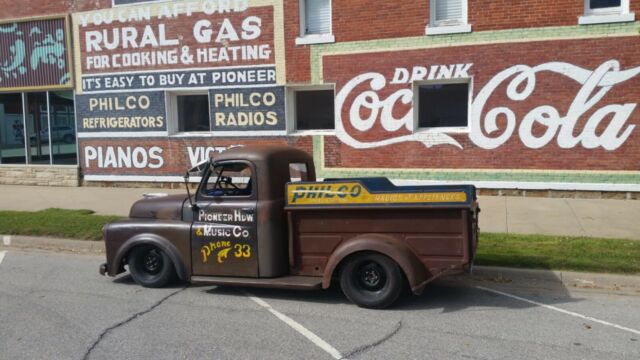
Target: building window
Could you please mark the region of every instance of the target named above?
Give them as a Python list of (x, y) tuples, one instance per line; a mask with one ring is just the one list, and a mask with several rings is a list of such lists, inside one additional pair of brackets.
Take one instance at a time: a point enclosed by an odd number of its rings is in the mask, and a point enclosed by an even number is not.
[(315, 44), (335, 42), (335, 38), (332, 33), (332, 21), (331, 0), (300, 0), (299, 4), (300, 10), (300, 35), (296, 40), (297, 45)]
[(584, 8), (585, 6), (584, 16), (579, 17), (579, 24), (585, 25), (592, 24), (624, 22), (628, 22), (635, 21), (635, 14), (629, 12), (629, 0), (584, 0)]
[(468, 113), (470, 97), (470, 87), (468, 83), (442, 83), (440, 84), (423, 84), (417, 86), (417, 106), (418, 110), (417, 119), (418, 128), (425, 129), (454, 130), (465, 130), (468, 126)]
[(76, 151), (77, 147), (76, 143), (75, 122), (74, 100), (72, 91), (51, 91), (49, 94), (49, 109), (51, 130), (49, 133), (51, 143), (52, 161), (53, 164), (76, 164), (77, 160)]
[(208, 94), (191, 94), (182, 94), (178, 93), (170, 95), (170, 107), (172, 108), (173, 120), (170, 131), (173, 132), (210, 132), (210, 126), (209, 103)]
[(291, 132), (310, 131), (332, 131), (335, 129), (334, 98), (334, 92), (333, 88), (319, 87), (290, 88), (288, 94), (289, 112), (289, 116), (287, 117), (290, 121), (289, 128)]
[(49, 165), (68, 164), (77, 165), (77, 143), (73, 91), (59, 91), (0, 94), (0, 163), (9, 164), (44, 164)]
[(456, 33), (462, 33), (471, 32), (471, 27), (467, 22), (467, 0), (430, 0), (430, 17), (429, 24), (426, 29), (426, 35), (434, 35)]
[(22, 164), (26, 163), (26, 148), (24, 142), (24, 121), (22, 99), (22, 93), (0, 93), (0, 163), (7, 164)]

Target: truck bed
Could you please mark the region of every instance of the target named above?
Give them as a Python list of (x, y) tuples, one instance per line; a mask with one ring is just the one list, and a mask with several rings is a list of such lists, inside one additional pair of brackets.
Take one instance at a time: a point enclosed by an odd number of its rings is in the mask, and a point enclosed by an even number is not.
[(430, 277), (435, 278), (441, 274), (467, 271), (473, 259), (477, 242), (477, 217), (478, 211), (474, 187), (469, 185), (423, 186), (395, 186), (385, 178), (365, 178), (361, 179), (331, 179), (323, 182), (287, 183), (287, 204), (285, 208), (289, 218), (289, 252), (292, 275), (319, 276), (323, 274), (330, 256), (343, 244), (363, 236), (383, 237), (387, 241), (405, 245), (424, 266)]

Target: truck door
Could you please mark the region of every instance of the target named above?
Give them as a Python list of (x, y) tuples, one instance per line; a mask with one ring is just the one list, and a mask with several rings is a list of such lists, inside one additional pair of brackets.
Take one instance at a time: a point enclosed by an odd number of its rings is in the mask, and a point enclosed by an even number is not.
[(191, 232), (192, 244), (192, 267), (193, 275), (220, 276), (258, 277), (257, 230), (257, 203), (256, 174), (254, 165), (247, 161), (225, 161), (212, 164), (204, 175), (197, 193), (194, 220)]

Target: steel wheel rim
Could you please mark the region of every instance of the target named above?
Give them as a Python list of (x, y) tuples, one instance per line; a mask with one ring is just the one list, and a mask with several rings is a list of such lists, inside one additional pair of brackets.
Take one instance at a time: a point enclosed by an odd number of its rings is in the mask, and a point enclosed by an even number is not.
[(369, 291), (378, 291), (385, 287), (387, 280), (386, 274), (383, 267), (376, 262), (367, 262), (359, 265), (354, 273), (356, 283), (361, 289)]
[(153, 275), (159, 273), (162, 267), (162, 257), (158, 250), (152, 249), (144, 254), (141, 265), (142, 265), (142, 269), (145, 273)]

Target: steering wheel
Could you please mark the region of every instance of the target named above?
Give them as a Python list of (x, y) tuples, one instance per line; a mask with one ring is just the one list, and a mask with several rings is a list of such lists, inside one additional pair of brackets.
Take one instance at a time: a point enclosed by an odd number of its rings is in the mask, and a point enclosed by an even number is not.
[(239, 190), (238, 186), (234, 184), (233, 185), (232, 179), (231, 177), (225, 176), (221, 176), (218, 181), (221, 184), (225, 184), (230, 186), (236, 190)]

